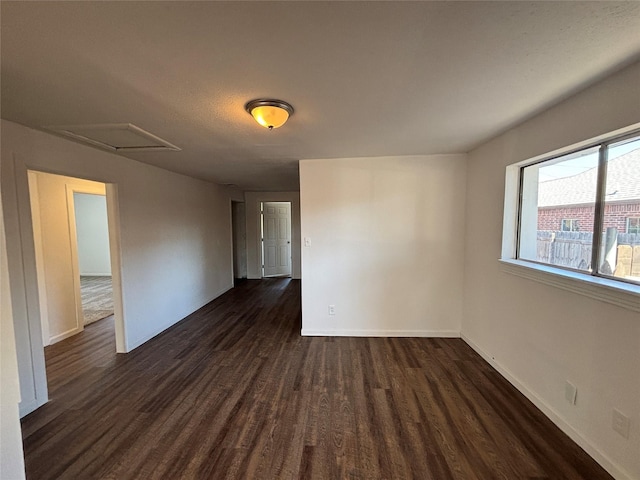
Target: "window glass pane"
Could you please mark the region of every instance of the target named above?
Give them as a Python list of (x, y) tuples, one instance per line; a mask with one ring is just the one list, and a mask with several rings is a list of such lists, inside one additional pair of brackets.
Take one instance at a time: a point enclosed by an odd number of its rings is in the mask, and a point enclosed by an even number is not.
[(640, 283), (640, 136), (633, 139), (609, 146), (607, 153), (607, 165), (604, 198), (604, 207), (602, 241), (599, 270), (601, 274), (610, 275), (634, 282)]
[(593, 227), (597, 185), (598, 147), (589, 149), (523, 168), (522, 196), (520, 213), (519, 258), (586, 271), (591, 271)]

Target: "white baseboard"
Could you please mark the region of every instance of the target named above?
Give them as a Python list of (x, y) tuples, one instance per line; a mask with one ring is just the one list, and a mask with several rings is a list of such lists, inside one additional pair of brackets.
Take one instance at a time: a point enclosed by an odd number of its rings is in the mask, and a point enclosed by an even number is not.
[(22, 418), (48, 402), (48, 397), (40, 400), (36, 398), (31, 398), (27, 400), (23, 399), (18, 405), (19, 413), (20, 418)]
[(337, 336), (360, 337), (425, 337), (448, 338), (460, 338), (460, 332), (452, 330), (391, 330), (345, 329), (323, 330), (306, 329), (302, 328), (301, 336)]
[(34, 411), (38, 408), (38, 406), (35, 398), (27, 400), (23, 399), (19, 404), (19, 414), (20, 418), (21, 418)]
[(154, 333), (132, 342), (127, 342), (127, 351), (124, 353), (129, 353), (140, 346), (166, 330), (209, 303), (233, 288), (233, 283), (214, 294), (212, 298), (206, 301), (196, 308), (189, 314), (185, 315), (184, 317), (164, 325), (155, 330)]
[(593, 445), (568, 423), (564, 420), (558, 412), (535, 393), (506, 368), (501, 365), (464, 334), (460, 334), (462, 339), (508, 381), (528, 399), (546, 416), (585, 451), (617, 480), (633, 480), (631, 476), (620, 467), (613, 462), (610, 458)]
[(74, 328), (72, 329), (57, 335), (50, 337), (48, 346), (49, 345), (51, 345), (70, 337), (79, 333), (84, 329), (81, 328)]
[(87, 276), (93, 276), (112, 277), (112, 273), (110, 272), (106, 273), (80, 273), (81, 278), (82, 277)]

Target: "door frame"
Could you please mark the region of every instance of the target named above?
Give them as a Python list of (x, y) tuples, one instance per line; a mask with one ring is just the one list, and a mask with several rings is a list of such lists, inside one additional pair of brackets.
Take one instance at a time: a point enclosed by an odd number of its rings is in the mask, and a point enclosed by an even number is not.
[[(52, 171), (35, 166), (31, 166), (15, 157), (13, 165), (16, 182), (17, 218), (19, 222), (19, 251), (24, 274), (22, 278), (13, 280), (22, 283), (22, 289), (15, 289), (16, 303), (22, 309), (27, 320), (30, 351), (28, 368), (32, 370), (34, 399), (20, 402), (20, 417), (24, 416), (48, 402), (48, 390), (44, 350), (38, 278), (43, 272), (38, 270), (36, 259), (36, 241), (32, 219), (34, 214), (31, 207), (30, 188), (28, 180), (28, 171), (33, 171), (99, 182), (105, 184), (112, 275), (116, 353), (126, 353), (126, 320), (124, 316), (122, 283), (121, 240), (118, 192), (117, 184), (106, 182), (100, 179), (85, 178), (73, 173)], [(77, 280), (79, 293), (79, 274)]]
[[(80, 185), (66, 184), (67, 212), (70, 241), (70, 245), (74, 288), (74, 297), (76, 308), (76, 331), (67, 336), (71, 336), (84, 330), (84, 314), (83, 310), (80, 273), (78, 249), (77, 230), (74, 193), (78, 193), (104, 196), (106, 202), (106, 184), (102, 184), (105, 186), (104, 191), (98, 187)], [(111, 255), (111, 246), (109, 248)]]
[(102, 186), (85, 185), (69, 183), (65, 183), (65, 190), (67, 221), (69, 233), (69, 244), (71, 256), (71, 266), (73, 278), (73, 289), (75, 309), (75, 327), (59, 334), (53, 340), (50, 336), (50, 332), (46, 285), (46, 272), (44, 266), (44, 245), (41, 228), (40, 210), (41, 200), (38, 185), (38, 173), (49, 175), (49, 173), (28, 169), (30, 203), (32, 216), (36, 274), (37, 278), (43, 345), (47, 346), (79, 333), (84, 330), (84, 318), (82, 304), (79, 266), (74, 193), (82, 193), (98, 195), (106, 197), (106, 184), (100, 182)]
[(301, 254), (300, 235), (301, 229), (300, 206), (300, 192), (245, 192), (247, 258), (247, 279), (261, 279), (261, 251), (262, 245), (260, 233), (261, 223), (260, 202), (276, 202), (280, 201), (291, 202), (291, 215), (292, 223), (291, 227), (292, 263), (292, 279), (301, 279)]
[[(288, 277), (293, 278), (293, 257), (292, 234), (292, 210), (293, 206), (291, 201), (286, 200), (274, 201), (268, 200), (270, 201), (261, 201), (259, 206), (260, 218), (260, 264), (261, 278), (270, 278), (273, 276), (265, 276), (265, 254), (264, 235), (265, 231), (264, 218), (264, 210), (265, 204), (272, 203), (285, 203), (289, 205), (289, 248), (289, 270)], [(283, 275), (275, 275), (272, 277), (283, 277)]]
[[(72, 268), (74, 297), (76, 316), (75, 327), (57, 336), (53, 343), (72, 336), (84, 330), (84, 317), (82, 305), (81, 288), (79, 265), (74, 193), (80, 193), (104, 196), (107, 204), (107, 217), (112, 274), (112, 286), (114, 301), (114, 319), (116, 338), (116, 351), (120, 353), (125, 352), (124, 341), (124, 321), (122, 312), (121, 275), (113, 260), (113, 255), (119, 255), (119, 230), (116, 236), (115, 231), (120, 227), (116, 217), (117, 207), (116, 191), (113, 185), (102, 182), (103, 187), (81, 184), (65, 183), (65, 189)], [(31, 192), (37, 182), (37, 178), (33, 184), (29, 181), (29, 190), (32, 210), (32, 216), (34, 228), (33, 232), (35, 252), (35, 261), (43, 342), (43, 347), (52, 343), (49, 334), (48, 313), (45, 284), (46, 273), (42, 262), (43, 242), (39, 225), (40, 221), (38, 209), (40, 200), (38, 192)], [(51, 173), (29, 168), (28, 172), (49, 174)], [(83, 179), (68, 175), (63, 176), (72, 178)], [(121, 300), (116, 302), (116, 296)]]

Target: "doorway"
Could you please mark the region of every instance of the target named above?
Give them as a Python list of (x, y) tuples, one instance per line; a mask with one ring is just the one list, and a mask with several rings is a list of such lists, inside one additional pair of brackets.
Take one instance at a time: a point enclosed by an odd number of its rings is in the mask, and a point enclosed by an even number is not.
[(262, 268), (262, 277), (291, 277), (291, 202), (262, 202), (261, 208)]
[[(28, 174), (30, 199), (32, 214), (35, 256), (43, 347), (59, 342), (82, 332), (85, 326), (114, 315), (114, 292), (118, 296), (119, 281), (113, 282), (114, 277), (119, 279), (119, 272), (112, 272), (112, 265), (118, 265), (111, 259), (116, 247), (113, 241), (116, 233), (112, 227), (114, 211), (109, 212), (108, 202), (115, 206), (114, 192), (103, 183), (30, 170)], [(123, 332), (124, 324), (120, 314), (111, 327), (113, 337), (119, 337), (116, 331), (118, 326)]]
[(247, 278), (247, 266), (246, 243), (246, 210), (244, 202), (232, 201), (231, 215), (232, 217), (232, 244), (233, 266), (233, 272), (234, 284)]
[[(106, 195), (73, 191), (73, 212), (69, 213), (75, 215), (75, 222), (70, 221), (70, 225), (75, 223), (78, 264), (83, 320), (85, 326), (113, 315), (114, 311), (113, 302), (111, 265), (109, 247), (109, 236), (107, 214)], [(73, 234), (71, 240), (73, 242)]]

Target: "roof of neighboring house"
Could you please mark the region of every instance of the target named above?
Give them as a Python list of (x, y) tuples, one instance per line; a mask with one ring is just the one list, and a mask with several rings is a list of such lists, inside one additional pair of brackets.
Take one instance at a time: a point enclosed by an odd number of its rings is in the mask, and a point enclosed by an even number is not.
[[(596, 200), (594, 191), (597, 178), (597, 168), (593, 168), (573, 176), (540, 182), (538, 192), (538, 207), (585, 204), (592, 203)], [(640, 200), (640, 149), (636, 149), (624, 155), (608, 161), (607, 168), (607, 178), (606, 201), (615, 202), (630, 200)]]

